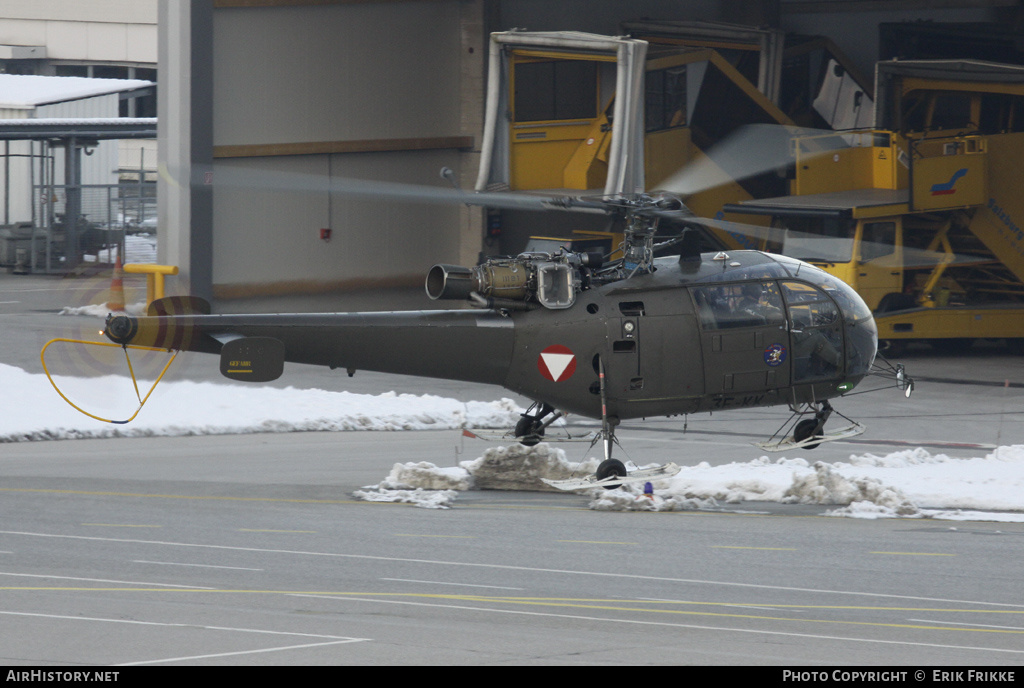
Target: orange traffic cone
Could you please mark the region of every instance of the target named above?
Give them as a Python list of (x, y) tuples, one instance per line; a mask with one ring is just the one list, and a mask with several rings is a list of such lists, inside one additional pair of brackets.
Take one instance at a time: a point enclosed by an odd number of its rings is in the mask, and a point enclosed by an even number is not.
[(123, 270), (119, 254), (116, 259), (113, 274), (110, 291), (109, 300), (106, 305), (110, 311), (125, 311), (125, 300), (123, 284)]

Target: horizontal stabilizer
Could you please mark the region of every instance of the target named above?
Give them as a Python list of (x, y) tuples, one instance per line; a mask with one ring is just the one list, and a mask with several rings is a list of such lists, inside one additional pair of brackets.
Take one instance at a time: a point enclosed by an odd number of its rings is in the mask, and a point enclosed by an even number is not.
[(191, 296), (171, 296), (155, 300), (149, 304), (146, 315), (155, 316), (196, 315), (207, 315), (211, 313), (211, 306), (207, 301), (199, 297)]
[(265, 382), (274, 380), (282, 375), (285, 356), (285, 346), (280, 340), (268, 337), (246, 337), (232, 340), (224, 344), (221, 350), (220, 372), (230, 379), (251, 382)]

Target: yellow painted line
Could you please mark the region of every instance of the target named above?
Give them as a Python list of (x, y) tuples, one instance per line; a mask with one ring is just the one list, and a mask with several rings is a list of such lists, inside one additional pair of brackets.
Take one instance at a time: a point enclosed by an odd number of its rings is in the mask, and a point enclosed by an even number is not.
[(555, 542), (568, 543), (589, 544), (612, 545), (638, 545), (641, 543), (635, 542), (600, 541), (578, 540), (558, 540)]
[(724, 549), (753, 550), (778, 551), (798, 551), (797, 548), (766, 547), (747, 546), (711, 546), (711, 548)]
[(286, 533), (309, 534), (313, 534), (318, 531), (302, 530), (286, 530), (264, 529), (255, 529), (239, 528), (239, 532), (253, 532), (276, 533)]
[(113, 527), (134, 528), (160, 528), (164, 526), (160, 525), (134, 524), (94, 523), (83, 523), (79, 525), (86, 526)]
[(225, 501), (255, 502), (303, 503), (326, 504), (395, 504), (388, 502), (368, 502), (360, 500), (334, 500), (312, 499), (244, 497), (194, 495), (157, 494), (74, 490), (43, 489), (25, 488), (0, 488), (0, 492), (12, 492), (69, 495), (102, 496), (196, 500)]
[(904, 552), (882, 551), (872, 551), (871, 554), (880, 554), (902, 556), (936, 556), (955, 557), (959, 555), (949, 553), (938, 553), (916, 552)]
[[(448, 594), (317, 591), (283, 590), (182, 588), (178, 589), (126, 587), (69, 587), (3, 586), (0, 591), (115, 592), (238, 594), (271, 595), (306, 595), (368, 599), (401, 598), (429, 599), (442, 601), (553, 607), (680, 616), (696, 616), (785, 622), (797, 624), (827, 624), (831, 625), (910, 629), (916, 630), (1013, 635), (1024, 635), (1024, 629), (951, 627), (947, 625), (934, 625), (788, 617), (673, 609), (657, 609), (627, 605), (652, 604), (647, 601), (615, 600), (577, 600), (557, 598), (527, 598)], [(885, 607), (835, 607), (821, 606), (815, 609), (854, 609), (866, 611), (891, 610)], [(989, 610), (937, 609), (944, 612), (956, 611), (987, 614), (1000, 613)], [(736, 603), (713, 603), (733, 607)], [(911, 611), (924, 611), (913, 607)], [(693, 602), (685, 604), (707, 604)], [(1019, 611), (1003, 613), (1024, 613)]]

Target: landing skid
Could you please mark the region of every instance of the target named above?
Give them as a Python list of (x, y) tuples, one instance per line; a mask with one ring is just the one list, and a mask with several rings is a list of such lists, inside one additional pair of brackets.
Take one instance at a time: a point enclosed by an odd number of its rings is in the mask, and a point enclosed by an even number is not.
[(669, 463), (657, 467), (633, 471), (625, 476), (612, 476), (599, 480), (595, 474), (580, 478), (557, 480), (542, 479), (543, 482), (557, 489), (567, 491), (596, 488), (612, 489), (627, 484), (643, 482), (671, 477), (677, 474), (682, 469), (674, 463)]
[(517, 442), (531, 446), (541, 441), (548, 443), (581, 442), (587, 441), (592, 442), (600, 434), (594, 430), (581, 435), (572, 435), (568, 433), (564, 436), (537, 436), (537, 442), (526, 443), (522, 440), (531, 438), (517, 437), (511, 432), (463, 429), (463, 436), (493, 442)]
[(860, 435), (865, 431), (865, 426), (856, 423), (845, 428), (835, 431), (812, 436), (798, 441), (792, 437), (788, 437), (783, 440), (753, 443), (764, 451), (776, 452), (802, 448), (815, 448), (819, 443), (846, 439)]
[[(864, 426), (835, 411), (827, 399), (814, 405), (815, 410), (812, 417), (798, 420), (791, 426), (790, 434), (783, 439), (775, 439), (782, 431), (781, 427), (768, 441), (754, 444), (765, 451), (774, 452), (796, 449), (813, 449), (825, 442), (847, 439), (862, 434), (865, 430)], [(837, 431), (828, 432), (824, 430), (825, 423), (834, 412), (852, 424)], [(794, 414), (782, 427), (786, 427), (795, 418), (807, 415), (807, 412), (794, 409)]]

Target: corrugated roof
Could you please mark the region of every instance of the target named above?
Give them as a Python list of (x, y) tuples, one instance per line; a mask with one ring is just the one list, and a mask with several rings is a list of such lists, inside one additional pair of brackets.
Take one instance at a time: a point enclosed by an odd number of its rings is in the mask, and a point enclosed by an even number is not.
[(143, 80), (109, 79), (78, 77), (61, 77), (26, 75), (0, 74), (0, 108), (17, 108), (28, 109), (38, 106), (127, 91), (154, 86), (154, 82)]

